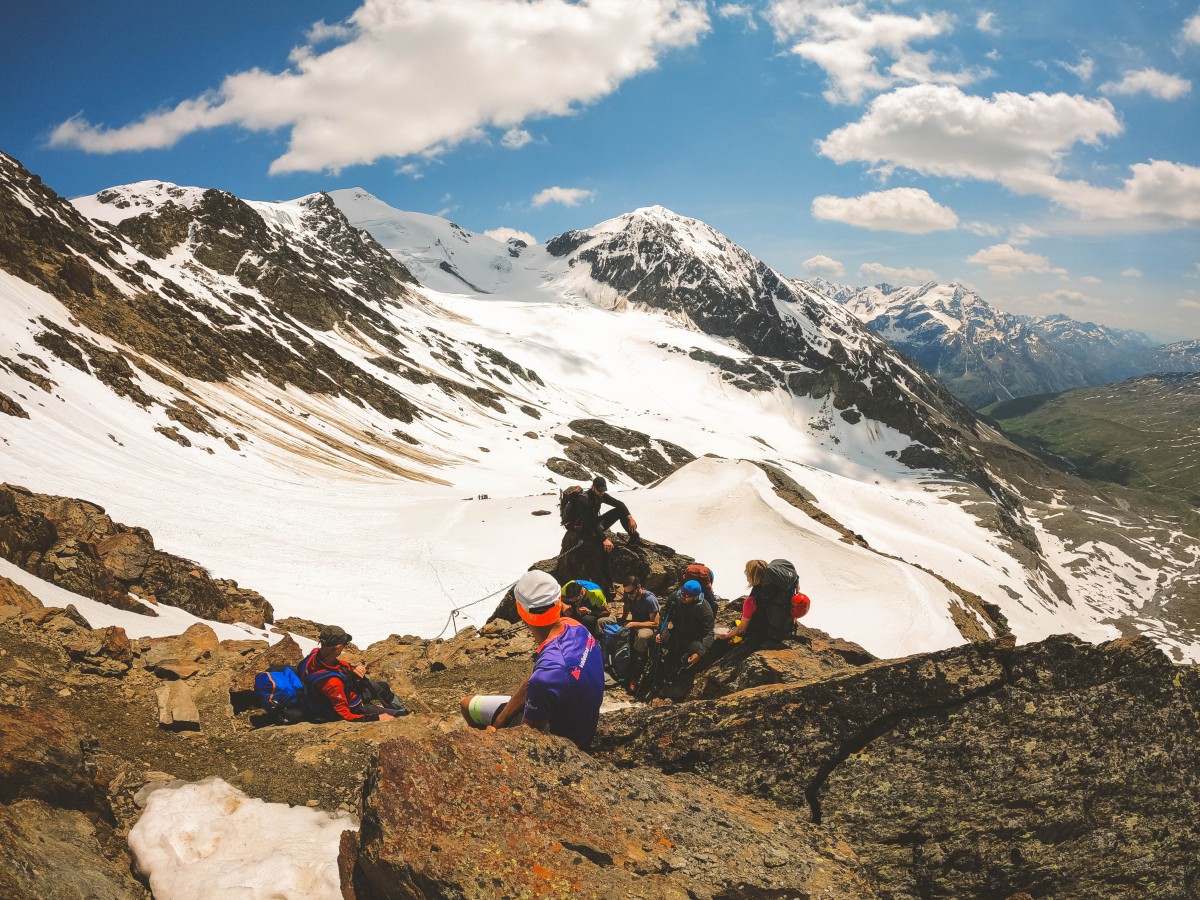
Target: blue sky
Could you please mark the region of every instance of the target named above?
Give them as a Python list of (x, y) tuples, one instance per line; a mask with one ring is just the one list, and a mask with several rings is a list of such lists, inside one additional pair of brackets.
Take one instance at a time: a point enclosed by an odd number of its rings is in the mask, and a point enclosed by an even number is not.
[(1169, 338), (1200, 338), (1200, 3), (901, 2), (630, 0), (376, 0), (81, 4), (10, 4), (0, 38), (0, 149), (18, 158), (61, 194), (73, 196), (144, 178), (226, 189), (248, 199), (287, 199), (322, 189), (361, 186), (398, 208), (443, 214), (475, 232), (509, 228), (543, 239), (646, 205), (659, 204), (706, 221), (788, 276), (820, 275), (852, 284), (962, 280), (1000, 309), (1027, 314), (1058, 313)]

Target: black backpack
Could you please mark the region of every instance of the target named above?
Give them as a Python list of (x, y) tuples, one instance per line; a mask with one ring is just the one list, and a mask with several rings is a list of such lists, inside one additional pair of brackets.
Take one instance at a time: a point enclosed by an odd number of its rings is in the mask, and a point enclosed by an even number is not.
[(582, 525), (587, 500), (583, 489), (578, 485), (574, 485), (560, 492), (560, 522), (564, 528), (575, 528)]

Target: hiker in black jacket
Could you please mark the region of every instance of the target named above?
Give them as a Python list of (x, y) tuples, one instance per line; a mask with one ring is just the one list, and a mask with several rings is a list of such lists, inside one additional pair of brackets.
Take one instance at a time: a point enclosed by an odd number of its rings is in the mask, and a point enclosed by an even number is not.
[[(582, 516), (579, 526), (580, 537), (585, 540), (603, 544), (605, 552), (611, 552), (613, 545), (605, 533), (610, 526), (619, 521), (628, 535), (629, 546), (638, 546), (641, 542), (636, 524), (625, 503), (607, 494), (607, 482), (603, 476), (596, 476), (593, 480), (591, 488), (584, 494), (584, 502), (581, 507)], [(602, 505), (613, 507), (608, 512), (600, 513)]]
[(657, 643), (668, 643), (668, 673), (687, 667), (695, 666), (711, 648), (714, 640), (714, 618), (712, 610), (708, 603), (702, 601), (702, 586), (694, 579), (684, 584), (677, 595), (669, 630), (666, 635), (660, 632), (656, 637)]
[(750, 595), (757, 609), (746, 626), (744, 638), (749, 647), (756, 648), (766, 642), (781, 642), (793, 633), (792, 598), (798, 588), (798, 577), (793, 563), (784, 559), (776, 559), (768, 563), (763, 560), (750, 560), (746, 566), (746, 577), (752, 589)]

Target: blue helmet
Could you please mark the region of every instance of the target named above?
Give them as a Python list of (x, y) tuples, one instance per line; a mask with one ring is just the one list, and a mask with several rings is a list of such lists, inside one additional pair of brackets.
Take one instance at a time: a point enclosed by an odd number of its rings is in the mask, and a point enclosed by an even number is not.
[(690, 580), (685, 582), (682, 588), (682, 591), (693, 596), (698, 596), (702, 594), (702, 588), (699, 582), (695, 580)]

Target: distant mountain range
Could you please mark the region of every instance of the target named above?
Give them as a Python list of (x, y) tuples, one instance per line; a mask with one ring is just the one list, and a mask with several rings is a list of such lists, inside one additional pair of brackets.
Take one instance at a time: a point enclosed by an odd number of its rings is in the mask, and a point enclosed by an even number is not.
[[(445, 219), (397, 210), (358, 189), (279, 202), (246, 201), (224, 191), (145, 181), (66, 202), (9, 156), (0, 158), (0, 480), (59, 496), (79, 496), (105, 506), (117, 521), (144, 523), (171, 553), (198, 560), (260, 593), (280, 614), (340, 623), (365, 641), (406, 629), (432, 635), (445, 626), (453, 603), (487, 596), (531, 563), (557, 552), (562, 535), (551, 515), (554, 489), (601, 473), (631, 502), (644, 534), (725, 572), (731, 593), (746, 559), (787, 554), (804, 563), (806, 592), (831, 600), (812, 617), (875, 652), (899, 655), (1012, 632), (1024, 640), (1064, 631), (1107, 639), (1190, 571), (1200, 547), (1163, 514), (1167, 502), (1126, 491), (1114, 498), (1049, 466), (975, 414), (923, 366), (884, 340), (818, 285), (792, 282), (705, 223), (651, 206), (532, 245), (477, 235)], [(1165, 607), (1135, 624), (1180, 658), (1200, 658), (1200, 628)]]
[(1033, 317), (1005, 313), (989, 305), (980, 295), (959, 284), (928, 283), (917, 287), (896, 287), (886, 284), (856, 288), (819, 278), (796, 282), (841, 304), (897, 348), (912, 357), (942, 381), (955, 395), (976, 409), (1011, 398), (1105, 384), (1152, 372), (1200, 371), (1200, 340), (1161, 345), (1140, 332), (1110, 328), (1060, 315)]

